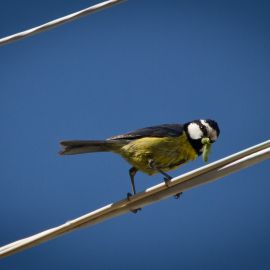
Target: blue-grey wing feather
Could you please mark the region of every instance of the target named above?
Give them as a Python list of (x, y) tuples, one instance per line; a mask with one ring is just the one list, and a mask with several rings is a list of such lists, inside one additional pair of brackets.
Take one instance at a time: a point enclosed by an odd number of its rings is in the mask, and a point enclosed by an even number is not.
[(160, 125), (143, 128), (132, 131), (124, 134), (118, 135), (108, 138), (108, 140), (132, 140), (141, 138), (146, 137), (176, 137), (180, 136), (183, 132), (184, 130), (184, 126), (180, 124), (162, 124), (164, 125)]

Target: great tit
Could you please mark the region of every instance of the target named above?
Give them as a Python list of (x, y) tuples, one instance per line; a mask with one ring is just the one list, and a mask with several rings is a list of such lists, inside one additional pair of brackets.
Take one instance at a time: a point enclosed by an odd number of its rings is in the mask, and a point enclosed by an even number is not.
[(216, 121), (208, 119), (204, 120), (200, 119), (182, 124), (165, 124), (143, 128), (123, 134), (111, 137), (105, 140), (78, 140), (64, 141), (60, 142), (63, 148), (60, 152), (61, 155), (68, 155), (97, 152), (113, 152), (122, 156), (132, 166), (129, 172), (133, 194), (136, 193), (134, 178), (138, 170), (149, 175), (157, 173), (161, 173), (166, 181), (170, 180), (172, 177), (166, 173), (192, 160), (203, 154), (203, 158), (206, 162), (211, 144), (215, 142), (220, 134), (220, 130)]

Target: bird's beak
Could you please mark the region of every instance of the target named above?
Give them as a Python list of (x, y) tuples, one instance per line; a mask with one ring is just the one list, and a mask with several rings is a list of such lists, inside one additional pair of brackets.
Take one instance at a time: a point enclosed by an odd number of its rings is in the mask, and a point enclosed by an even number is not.
[(204, 161), (204, 162), (208, 162), (208, 157), (210, 153), (211, 149), (211, 142), (210, 138), (206, 137), (205, 137), (201, 139), (201, 143), (203, 144), (203, 150), (202, 157)]

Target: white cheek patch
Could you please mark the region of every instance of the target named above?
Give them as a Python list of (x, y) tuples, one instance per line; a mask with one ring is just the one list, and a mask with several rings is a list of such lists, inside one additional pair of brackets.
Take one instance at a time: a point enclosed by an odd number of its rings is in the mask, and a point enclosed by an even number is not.
[(187, 128), (190, 138), (195, 140), (200, 139), (203, 137), (203, 133), (198, 124), (194, 123), (190, 123), (188, 126), (188, 128)]
[(201, 123), (206, 127), (209, 138), (213, 141), (216, 141), (217, 139), (217, 134), (216, 130), (211, 127), (205, 120), (200, 120)]

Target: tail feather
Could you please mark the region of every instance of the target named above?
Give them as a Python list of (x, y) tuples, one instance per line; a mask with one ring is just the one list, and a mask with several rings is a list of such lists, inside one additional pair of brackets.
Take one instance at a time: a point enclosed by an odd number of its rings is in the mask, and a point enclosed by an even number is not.
[(60, 143), (63, 148), (59, 153), (61, 155), (69, 155), (86, 153), (97, 152), (103, 152), (116, 150), (117, 148), (121, 147), (117, 141), (103, 140), (75, 140), (71, 141), (64, 141), (60, 142)]

